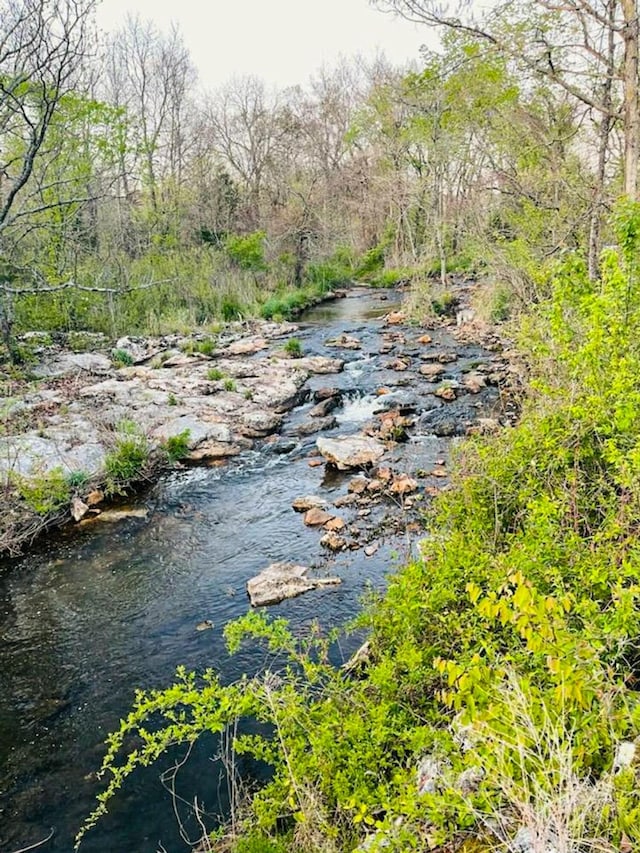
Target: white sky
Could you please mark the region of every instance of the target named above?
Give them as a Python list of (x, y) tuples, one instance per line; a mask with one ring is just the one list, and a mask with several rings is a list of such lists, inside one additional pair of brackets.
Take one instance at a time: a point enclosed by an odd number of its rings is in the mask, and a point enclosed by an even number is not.
[(333, 64), (339, 55), (372, 57), (379, 49), (395, 64), (417, 59), (420, 45), (433, 39), (426, 27), (418, 26), (373, 9), (366, 0), (230, 0), (102, 0), (98, 10), (98, 23), (105, 31), (119, 28), (128, 12), (154, 21), (160, 29), (166, 29), (172, 21), (178, 23), (203, 85), (208, 88), (215, 88), (234, 75), (255, 74), (271, 85), (282, 86), (305, 83), (310, 75), (324, 63)]

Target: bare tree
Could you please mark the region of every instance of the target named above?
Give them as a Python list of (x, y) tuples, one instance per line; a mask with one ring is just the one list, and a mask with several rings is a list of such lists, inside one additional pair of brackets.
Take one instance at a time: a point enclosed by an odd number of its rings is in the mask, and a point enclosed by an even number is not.
[[(94, 0), (3, 0), (0, 5), (0, 259), (6, 259), (12, 226), (53, 206), (63, 206), (72, 202), (57, 193), (54, 201), (45, 200), (43, 194), (44, 187), (40, 186), (37, 193), (30, 194), (29, 189), (38, 157), (42, 153), (53, 121), (65, 96), (77, 87), (90, 44), (89, 36)], [(0, 288), (0, 320), (1, 332), (9, 351), (13, 351), (11, 335), (12, 315), (10, 296), (5, 289)]]
[[(179, 186), (182, 182), (187, 144), (185, 115), (190, 107), (190, 91), (196, 83), (196, 73), (179, 30), (174, 26), (167, 35), (161, 34), (151, 21), (143, 21), (138, 17), (129, 17), (124, 27), (111, 37), (107, 51), (105, 89), (109, 101), (125, 109), (132, 124), (131, 130), (135, 140), (130, 150), (137, 150), (142, 158), (142, 169), (154, 213), (158, 213), (160, 206), (160, 185), (163, 179), (169, 177)], [(121, 165), (122, 179), (127, 195), (131, 196), (136, 164), (128, 164), (123, 160)]]

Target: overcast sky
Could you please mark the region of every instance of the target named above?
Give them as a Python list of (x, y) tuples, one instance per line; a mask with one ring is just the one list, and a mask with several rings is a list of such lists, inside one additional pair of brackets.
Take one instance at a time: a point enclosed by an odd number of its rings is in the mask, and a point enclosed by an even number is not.
[(417, 59), (420, 45), (432, 40), (427, 29), (395, 18), (372, 8), (367, 0), (239, 0), (110, 0), (103, 0), (97, 13), (100, 27), (109, 31), (120, 26), (128, 12), (152, 19), (164, 30), (173, 21), (179, 24), (186, 44), (198, 69), (202, 84), (209, 88), (218, 86), (233, 75), (256, 74), (272, 85), (282, 86), (303, 83), (323, 63), (332, 64), (340, 54), (348, 56), (360, 54), (371, 58), (379, 49), (394, 63), (400, 64)]

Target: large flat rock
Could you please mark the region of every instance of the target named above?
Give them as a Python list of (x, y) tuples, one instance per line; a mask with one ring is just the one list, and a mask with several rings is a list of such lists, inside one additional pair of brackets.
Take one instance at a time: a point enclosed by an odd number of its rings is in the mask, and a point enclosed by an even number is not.
[(308, 567), (282, 562), (277, 562), (270, 565), (247, 583), (247, 590), (253, 607), (276, 604), (286, 599), (296, 597), (301, 594), (323, 586), (341, 584), (341, 579), (337, 577), (321, 578), (307, 578)]
[(319, 437), (315, 445), (326, 460), (340, 470), (348, 470), (354, 468), (366, 467), (374, 464), (381, 459), (386, 450), (385, 445), (374, 438), (363, 436), (350, 436), (333, 438)]

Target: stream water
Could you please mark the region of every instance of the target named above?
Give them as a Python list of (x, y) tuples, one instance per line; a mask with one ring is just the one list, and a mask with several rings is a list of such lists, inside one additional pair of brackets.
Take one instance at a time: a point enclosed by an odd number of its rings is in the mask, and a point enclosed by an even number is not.
[[(166, 478), (140, 498), (148, 517), (70, 529), (39, 544), (25, 558), (0, 565), (0, 851), (12, 851), (54, 834), (39, 850), (71, 852), (74, 834), (92, 807), (99, 785), (94, 775), (101, 759), (104, 737), (127, 711), (135, 689), (168, 685), (178, 664), (198, 670), (214, 666), (227, 681), (274, 663), (253, 647), (230, 659), (224, 648), (221, 631), (227, 621), (247, 611), (246, 581), (275, 560), (295, 561), (342, 577), (342, 586), (320, 589), (271, 608), (272, 613), (290, 618), (296, 631), (304, 631), (316, 618), (326, 627), (344, 624), (354, 616), (366, 586), (381, 587), (393, 566), (404, 561), (415, 543), (408, 534), (381, 530), (377, 553), (367, 558), (362, 549), (327, 557), (319, 543), (319, 532), (305, 527), (290, 503), (298, 495), (321, 494), (330, 500), (345, 492), (349, 476), (310, 467), (308, 457), (317, 437), (295, 438), (295, 428), (306, 420), (311, 401), (288, 414), (281, 436), (223, 467), (188, 469)], [(355, 290), (346, 298), (313, 309), (302, 318), (299, 337), (307, 354), (339, 355), (350, 361), (339, 375), (311, 377), (310, 388), (330, 385), (344, 390), (344, 405), (336, 411), (338, 426), (327, 434), (356, 433), (381, 404), (374, 392), (384, 384), (399, 398), (413, 397), (421, 417), (410, 441), (395, 448), (388, 459), (396, 470), (430, 469), (438, 458), (446, 456), (452, 439), (435, 437), (428, 416), (443, 404), (428, 392), (434, 388), (412, 371), (401, 373), (385, 368), (390, 356), (379, 355), (382, 330), (380, 317), (394, 307), (395, 294)], [(136, 773), (108, 815), (81, 845), (89, 853), (180, 853), (191, 848), (180, 834), (170, 795), (159, 779), (160, 770), (172, 765), (173, 755), (162, 766)], [(218, 764), (210, 760), (217, 744), (203, 739), (178, 777), (178, 795), (189, 803), (197, 795), (211, 814), (223, 813), (228, 802)], [(491, 387), (477, 395), (461, 397), (448, 411), (462, 423), (496, 406), (497, 390)], [(460, 358), (446, 370), (453, 377), (492, 356), (475, 346), (457, 347), (444, 329), (432, 333), (442, 347), (458, 350)], [(363, 349), (349, 352), (326, 348), (325, 341), (344, 332), (359, 337)], [(361, 639), (354, 636), (335, 649), (336, 662), (349, 656)], [(412, 340), (421, 332), (405, 328), (407, 355), (416, 354)], [(199, 837), (186, 805), (181, 811), (193, 839)], [(200, 620), (212, 620), (212, 630), (195, 630)], [(260, 768), (242, 767), (250, 775), (260, 775)]]

